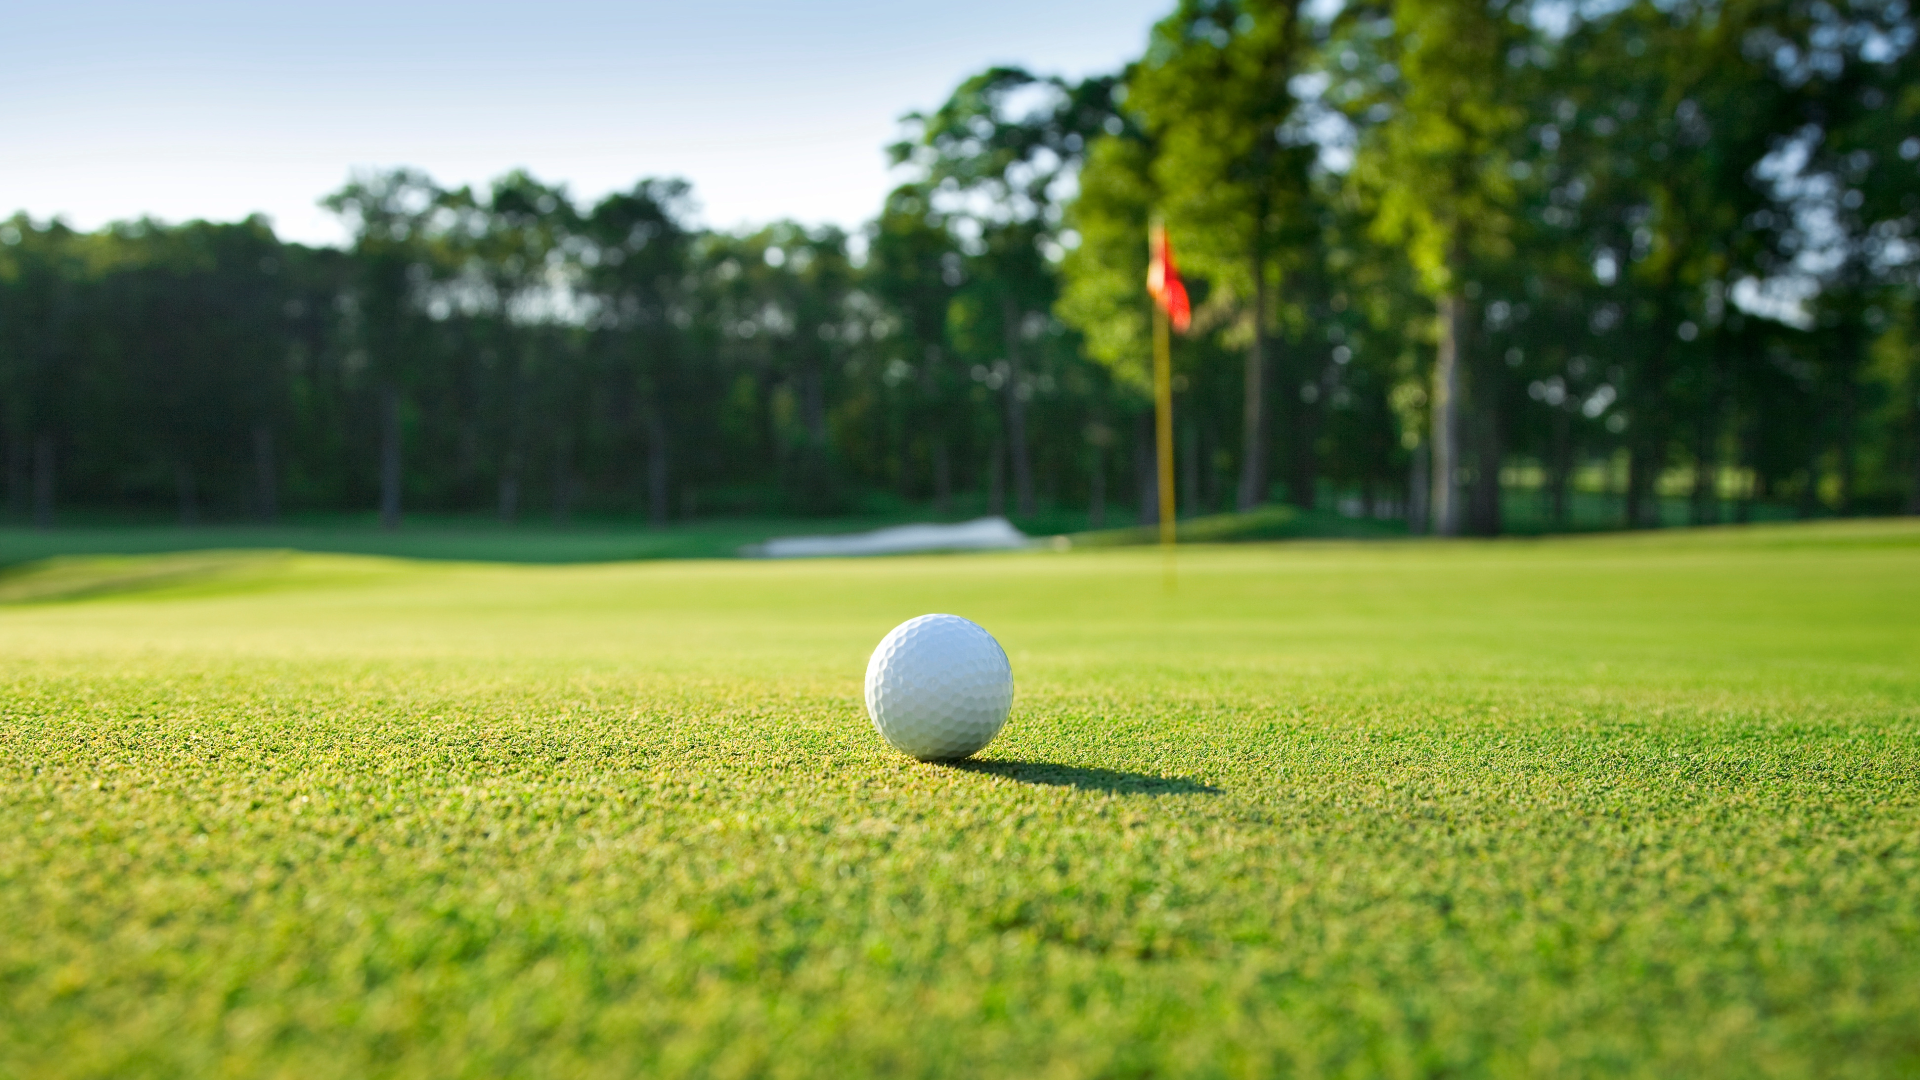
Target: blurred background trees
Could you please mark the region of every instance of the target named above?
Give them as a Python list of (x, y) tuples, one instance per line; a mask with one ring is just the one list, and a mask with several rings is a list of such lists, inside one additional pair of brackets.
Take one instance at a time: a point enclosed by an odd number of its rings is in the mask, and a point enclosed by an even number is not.
[(1914, 17), (1905, 0), (1650, 0), (1594, 6), (1542, 0), (1180, 0), (1126, 71), (1076, 82), (998, 66), (967, 80), (938, 109), (908, 115), (892, 154), (901, 183), (858, 233), (782, 222), (740, 234), (697, 228), (686, 184), (653, 178), (590, 204), (523, 172), (455, 191), (409, 169), (355, 177), (325, 201), (353, 231), (346, 251), (281, 243), (265, 221), (118, 224), (89, 234), (20, 214), (0, 223), (0, 439), (9, 520), (51, 526), (64, 513), (144, 511), (191, 522), (315, 511), (365, 511), (393, 528), (409, 510), (568, 521), (579, 513), (665, 522), (714, 514), (1005, 514), (1042, 528), (1147, 521), (1153, 513), (1144, 279), (1148, 220), (1165, 220), (1195, 297), (1194, 331), (1176, 343), (1176, 459), (1183, 515), (1279, 503), (1447, 534), (1736, 521), (1761, 516), (1920, 512), (1919, 98)]

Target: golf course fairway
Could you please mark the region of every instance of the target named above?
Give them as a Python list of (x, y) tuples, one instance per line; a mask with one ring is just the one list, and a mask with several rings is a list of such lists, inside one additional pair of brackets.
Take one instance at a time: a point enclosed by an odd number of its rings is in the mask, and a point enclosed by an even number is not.
[[(1522, 542), (1246, 545), (1182, 550), (1171, 591), (1152, 549), (806, 562), (721, 561), (519, 566), (249, 552), (52, 562), (0, 575), (0, 1077), (1891, 1077), (1920, 1075), (1920, 524), (1867, 522)], [(920, 765), (887, 749), (860, 705), (866, 656), (890, 627), (929, 611), (960, 614), (990, 629), (1012, 660), (1017, 698), (1005, 732), (970, 764)]]

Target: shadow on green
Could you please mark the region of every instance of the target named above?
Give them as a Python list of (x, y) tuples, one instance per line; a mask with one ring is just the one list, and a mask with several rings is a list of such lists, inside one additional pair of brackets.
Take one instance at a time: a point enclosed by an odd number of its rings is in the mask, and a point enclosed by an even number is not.
[(1071, 787), (1081, 790), (1120, 794), (1171, 795), (1178, 794), (1223, 794), (1222, 789), (1184, 777), (1169, 777), (1137, 772), (1045, 762), (1034, 762), (1000, 759), (965, 759), (937, 764), (959, 771), (997, 776), (1032, 785)]

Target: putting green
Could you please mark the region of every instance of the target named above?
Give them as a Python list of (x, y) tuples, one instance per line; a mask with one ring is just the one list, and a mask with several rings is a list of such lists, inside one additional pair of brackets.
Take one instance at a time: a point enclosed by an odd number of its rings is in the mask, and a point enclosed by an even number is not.
[[(1184, 551), (1171, 593), (1152, 550), (784, 563), (708, 562), (522, 567), (252, 553), (62, 562), (0, 579), (0, 1077), (213, 1076), (1901, 1076), (1920, 1066), (1920, 525), (1861, 523), (1541, 542), (1246, 546)], [(866, 652), (897, 621), (932, 610), (965, 614), (997, 633), (1016, 668), (1015, 716), (979, 763), (921, 766), (884, 749), (858, 704)]]

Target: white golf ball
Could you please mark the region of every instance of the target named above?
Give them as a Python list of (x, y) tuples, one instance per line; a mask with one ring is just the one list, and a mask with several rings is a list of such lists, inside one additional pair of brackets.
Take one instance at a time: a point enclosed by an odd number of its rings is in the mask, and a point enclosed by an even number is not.
[(950, 760), (968, 757), (988, 745), (1006, 723), (1013, 699), (1012, 671), (1004, 650), (986, 630), (965, 618), (946, 614), (929, 614), (909, 620), (888, 633), (871, 655), (865, 679), (865, 700), (870, 717), (881, 736), (898, 751), (923, 761)]

